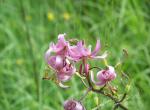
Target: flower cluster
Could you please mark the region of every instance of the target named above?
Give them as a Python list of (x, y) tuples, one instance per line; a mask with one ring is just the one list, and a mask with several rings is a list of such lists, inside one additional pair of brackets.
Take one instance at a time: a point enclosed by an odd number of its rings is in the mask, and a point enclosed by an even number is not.
[[(96, 56), (100, 49), (100, 40), (97, 40), (97, 43), (95, 48), (94, 51), (91, 52), (91, 48), (90, 45), (87, 49), (87, 46), (86, 48), (83, 41), (78, 41), (76, 45), (71, 45), (68, 40), (67, 42), (64, 37), (65, 37), (65, 34), (59, 34), (58, 37), (58, 41), (55, 45), (53, 42), (50, 43), (49, 48), (46, 53), (45, 55), (45, 59), (47, 63), (56, 73), (57, 79), (60, 81), (64, 82), (70, 79), (72, 76), (76, 71), (76, 67), (74, 66), (75, 62), (77, 62), (81, 60), (85, 62), (88, 59), (102, 59), (106, 58), (107, 54), (105, 53), (101, 56)], [(87, 68), (87, 64), (85, 64), (85, 68)], [(105, 75), (106, 74), (102, 75), (105, 76)]]
[[(87, 81), (89, 86), (88, 89), (88, 90), (92, 90), (93, 92), (97, 92), (93, 85), (101, 87), (102, 86), (106, 86), (108, 83), (116, 78), (116, 73), (114, 67), (109, 65), (105, 65), (105, 68), (103, 69), (97, 66), (96, 67), (92, 67), (89, 62), (90, 61), (93, 59), (96, 59), (96, 61), (101, 60), (105, 60), (107, 56), (107, 52), (101, 55), (98, 55), (99, 52), (101, 48), (100, 41), (99, 39), (97, 40), (96, 45), (93, 51), (91, 51), (91, 45), (87, 46), (83, 40), (79, 41), (75, 40), (65, 40), (65, 38), (66, 34), (59, 34), (57, 43), (50, 42), (49, 49), (48, 49), (45, 54), (45, 59), (49, 68), (51, 68), (55, 73), (55, 77), (57, 81), (57, 82), (61, 83), (62, 87), (64, 87), (65, 88), (69, 86), (64, 86), (63, 83), (71, 79), (74, 74), (76, 74), (81, 77), (80, 78), (84, 77)], [(80, 101), (72, 100), (67, 100), (64, 104), (64, 109), (67, 110), (85, 110), (85, 106), (84, 108)], [(98, 70), (96, 78), (97, 81), (95, 81), (95, 79), (93, 71), (94, 68), (97, 68)], [(76, 64), (80, 64), (78, 69), (76, 65)], [(99, 91), (100, 93), (102, 92), (100, 91)]]
[[(50, 43), (49, 49), (47, 51), (45, 55), (45, 58), (48, 64), (56, 73), (57, 79), (60, 81), (64, 82), (70, 79), (73, 74), (75, 73), (76, 69), (73, 63), (74, 62), (71, 62), (67, 59), (69, 47), (69, 42), (64, 39), (65, 34), (60, 34), (58, 37), (58, 42), (56, 44), (52, 43)], [(54, 55), (51, 54), (54, 53)]]

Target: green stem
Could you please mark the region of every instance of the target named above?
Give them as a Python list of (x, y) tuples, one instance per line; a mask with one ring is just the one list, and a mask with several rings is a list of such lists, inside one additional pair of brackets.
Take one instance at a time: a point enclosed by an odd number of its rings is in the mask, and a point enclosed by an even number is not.
[(92, 89), (93, 88), (89, 88), (85, 91), (87, 92), (79, 99), (80, 103), (87, 95)]

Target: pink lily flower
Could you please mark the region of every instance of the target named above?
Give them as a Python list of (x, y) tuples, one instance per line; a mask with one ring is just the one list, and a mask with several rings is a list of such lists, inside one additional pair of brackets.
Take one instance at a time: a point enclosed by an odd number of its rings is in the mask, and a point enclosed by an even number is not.
[(64, 110), (86, 110), (84, 106), (79, 102), (75, 100), (66, 100), (64, 103)]
[(48, 66), (49, 64), (53, 69), (58, 71), (62, 69), (64, 66), (65, 65), (64, 62), (65, 59), (61, 56), (57, 55), (59, 56), (50, 56), (49, 60), (46, 62), (48, 62)]
[(91, 78), (92, 82), (99, 86), (104, 85), (108, 82), (114, 80), (116, 78), (116, 74), (114, 68), (115, 67), (109, 66), (108, 67), (106, 70), (102, 70), (97, 73), (97, 77), (98, 81), (97, 83), (94, 79), (93, 73), (91, 73)]
[(78, 61), (84, 58), (97, 58), (102, 59), (106, 57), (108, 55), (106, 53), (101, 56), (96, 56), (100, 49), (100, 40), (97, 40), (96, 46), (93, 52), (91, 52), (91, 48), (86, 48), (84, 45), (83, 41), (79, 41), (76, 46), (69, 46), (69, 53), (68, 51), (70, 59), (75, 60), (73, 61)]
[(69, 42), (64, 39), (66, 38), (64, 38), (66, 34), (59, 34), (58, 37), (58, 41), (55, 45), (53, 42), (50, 43), (49, 48), (46, 53), (45, 55), (45, 59), (48, 60), (48, 59), (51, 55), (52, 52), (56, 53), (56, 55), (66, 55), (68, 51), (69, 43)]
[(76, 70), (76, 68), (68, 61), (62, 56), (58, 56), (60, 55), (56, 56), (51, 56), (48, 61), (49, 66), (53, 69), (54, 69), (54, 70), (56, 73), (57, 79), (60, 81), (64, 82), (69, 80), (75, 72)]
[(58, 71), (57, 75), (58, 79), (64, 82), (68, 81), (72, 76), (74, 73), (75, 75), (76, 69), (72, 64), (67, 64), (59, 71)]

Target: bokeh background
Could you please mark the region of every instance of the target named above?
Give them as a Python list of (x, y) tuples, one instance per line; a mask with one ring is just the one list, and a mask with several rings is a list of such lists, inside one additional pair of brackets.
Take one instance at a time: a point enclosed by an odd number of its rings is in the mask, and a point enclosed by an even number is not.
[[(67, 39), (72, 38), (83, 39), (94, 46), (97, 38), (100, 37), (102, 47), (101, 54), (106, 50), (110, 52), (108, 59), (110, 64), (114, 65), (118, 62), (123, 60), (122, 69), (130, 78), (130, 82), (128, 95), (126, 99), (123, 103), (125, 105), (131, 110), (148, 110), (150, 106), (150, 33), (150, 0), (0, 0), (0, 110), (63, 110), (62, 103), (68, 98), (75, 98), (77, 99), (85, 92), (80, 80), (75, 77), (70, 81), (71, 88), (67, 90), (64, 90), (55, 85), (52, 81), (48, 81), (42, 80), (45, 68), (44, 54), (48, 46), (51, 41), (56, 41), (59, 33), (67, 33)], [(97, 102), (99, 105), (98, 110), (110, 110), (113, 104), (112, 102), (103, 96), (90, 93), (85, 100), (84, 104), (88, 110), (96, 110)], [(128, 54), (128, 58), (124, 58), (124, 54)], [(114, 85), (119, 87), (119, 83), (118, 84)], [(96, 100), (98, 96), (100, 100)]]

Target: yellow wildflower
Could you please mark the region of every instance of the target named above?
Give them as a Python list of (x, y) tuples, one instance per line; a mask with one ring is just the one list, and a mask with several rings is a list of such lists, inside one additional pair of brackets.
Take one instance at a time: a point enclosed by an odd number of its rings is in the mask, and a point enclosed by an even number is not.
[(65, 20), (69, 20), (71, 17), (72, 16), (68, 13), (66, 11), (63, 15), (63, 17)]
[(53, 13), (52, 12), (48, 12), (47, 17), (49, 21), (53, 21), (54, 19), (55, 18)]

